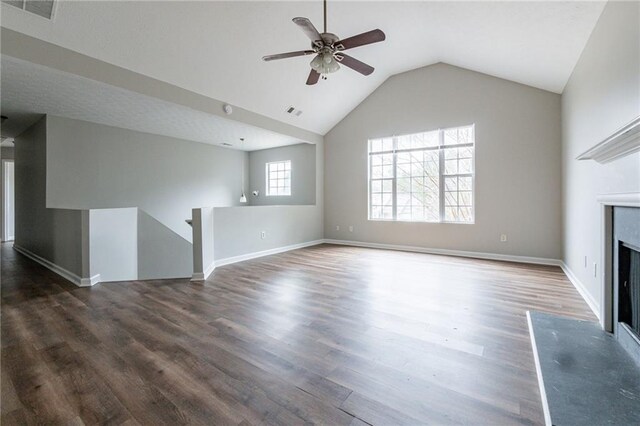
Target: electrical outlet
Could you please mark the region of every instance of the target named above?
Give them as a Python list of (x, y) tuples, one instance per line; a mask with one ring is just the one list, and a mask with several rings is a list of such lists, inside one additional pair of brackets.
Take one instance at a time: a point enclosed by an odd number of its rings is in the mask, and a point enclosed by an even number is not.
[(507, 234), (501, 234), (500, 237), (500, 241), (503, 242), (507, 242)]
[(261, 231), (261, 239), (265, 239), (266, 237), (266, 231)]
[(353, 225), (350, 225), (349, 228), (349, 232), (353, 232), (354, 228)]
[(338, 225), (336, 225), (336, 231), (340, 231), (340, 226)]

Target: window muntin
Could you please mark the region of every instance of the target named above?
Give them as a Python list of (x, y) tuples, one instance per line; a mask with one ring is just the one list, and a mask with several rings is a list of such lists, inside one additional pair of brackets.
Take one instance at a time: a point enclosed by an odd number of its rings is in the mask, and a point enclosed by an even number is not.
[(369, 220), (385, 220), (427, 222), (473, 223), (474, 219), (473, 189), (474, 183), (474, 125), (421, 133), (369, 140)]
[(266, 163), (266, 179), (267, 185), (266, 192), (266, 196), (291, 196), (291, 161), (287, 160), (285, 161), (279, 161)]

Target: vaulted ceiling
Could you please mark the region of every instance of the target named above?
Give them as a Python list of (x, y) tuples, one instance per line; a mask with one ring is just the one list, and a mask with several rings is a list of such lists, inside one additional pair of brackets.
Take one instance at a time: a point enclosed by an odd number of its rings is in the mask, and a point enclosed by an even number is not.
[[(367, 78), (346, 68), (313, 86), (305, 86), (310, 56), (266, 63), (261, 60), (262, 55), (309, 48), (308, 38), (290, 21), (295, 16), (309, 17), (320, 29), (322, 24), (322, 1), (288, 2), (231, 2), (75, 1), (57, 2), (53, 21), (2, 4), (2, 26), (101, 60), (320, 134), (327, 132), (391, 75), (438, 62), (444, 62), (551, 91), (561, 93), (604, 6), (604, 2), (412, 2), (398, 1), (376, 2), (328, 2), (328, 30), (343, 38), (375, 28), (381, 28), (388, 36), (385, 42), (353, 49), (351, 55), (374, 66), (377, 70)], [(290, 105), (304, 113), (297, 118), (285, 112)]]

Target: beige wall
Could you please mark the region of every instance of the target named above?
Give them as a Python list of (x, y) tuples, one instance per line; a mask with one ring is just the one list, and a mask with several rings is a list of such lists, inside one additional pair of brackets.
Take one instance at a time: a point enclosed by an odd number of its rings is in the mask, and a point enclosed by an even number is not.
[[(325, 136), (325, 238), (524, 256), (559, 259), (562, 251), (561, 236), (561, 164), (560, 95), (444, 64), (437, 64), (391, 77)], [(367, 220), (367, 142), (369, 138), (410, 133), (474, 123), (476, 127), (476, 219), (473, 225), (379, 222)], [(500, 243), (500, 233), (508, 234), (508, 242)], [(347, 230), (349, 225), (355, 226), (352, 233)]]
[(596, 305), (600, 306), (600, 276), (593, 276), (593, 262), (599, 263), (603, 243), (600, 234), (600, 209), (596, 198), (600, 194), (640, 192), (640, 152), (605, 165), (590, 161), (576, 161), (576, 156), (588, 149), (640, 114), (640, 2), (614, 2), (610, 1), (605, 8), (562, 95), (563, 179), (564, 261), (592, 297)]

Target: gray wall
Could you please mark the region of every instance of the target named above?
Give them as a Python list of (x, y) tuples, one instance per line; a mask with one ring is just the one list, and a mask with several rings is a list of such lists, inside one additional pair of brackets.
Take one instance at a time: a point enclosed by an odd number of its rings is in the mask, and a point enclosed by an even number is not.
[(193, 243), (193, 279), (201, 280), (206, 278), (211, 269), (215, 266), (214, 225), (214, 208), (208, 207), (194, 208), (192, 213)]
[(107, 209), (91, 210), (89, 214), (90, 276), (100, 274), (100, 282), (136, 280), (138, 276), (138, 208), (127, 208), (125, 209)]
[[(323, 239), (322, 214), (321, 209), (315, 206), (261, 206), (214, 208), (215, 260), (219, 261), (232, 257)], [(266, 237), (262, 240), (261, 235), (262, 230), (266, 232)]]
[(13, 147), (0, 147), (0, 159), (6, 159), (6, 160), (10, 159), (14, 159), (15, 148)]
[(162, 223), (139, 208), (138, 213), (138, 280), (173, 278), (182, 278), (191, 277), (193, 270), (193, 250), (191, 242), (171, 230)]
[(47, 168), (47, 207), (83, 209), (138, 207), (190, 243), (193, 232), (184, 220), (191, 218), (192, 208), (204, 206), (231, 206), (239, 204), (242, 181), (242, 164), (247, 162), (247, 153), (214, 146), (75, 120), (49, 116)]
[[(247, 192), (247, 197), (252, 205), (306, 205), (315, 204), (316, 200), (315, 188), (316, 184), (316, 170), (315, 166), (316, 156), (316, 145), (303, 143), (295, 145), (249, 152), (249, 192), (259, 190), (259, 196), (255, 197)], [(292, 169), (291, 176), (291, 196), (266, 196), (266, 162), (290, 160)]]
[[(292, 206), (258, 206), (219, 208), (214, 208), (214, 237), (216, 262), (232, 257), (245, 255), (261, 251), (323, 239), (324, 210), (323, 205), (324, 195), (324, 151), (323, 144), (319, 143), (316, 150), (315, 163), (316, 176), (315, 181), (316, 205)], [(266, 238), (262, 239), (260, 235), (262, 230), (266, 231)]]
[(89, 242), (90, 276), (100, 275), (99, 282), (191, 277), (193, 267), (192, 247), (190, 243), (138, 208), (119, 208), (89, 210)]
[(46, 151), (46, 136), (47, 118), (44, 117), (17, 138), (15, 144), (15, 202), (16, 206), (15, 231), (15, 244), (55, 264), (80, 277), (83, 277), (82, 231), (81, 211), (52, 209), (46, 207), (46, 176), (47, 172)]
[[(561, 255), (561, 164), (560, 95), (444, 64), (437, 64), (391, 77), (325, 136), (325, 238), (351, 240), (423, 247), (559, 259)], [(475, 224), (433, 224), (367, 221), (367, 140), (371, 138), (425, 131), (476, 123)], [(500, 243), (500, 233), (508, 234), (508, 242)], [(354, 225), (354, 232), (348, 232), (348, 225)]]
[[(640, 192), (640, 152), (604, 165), (591, 161), (576, 161), (576, 156), (588, 149), (640, 114), (640, 2), (608, 2), (575, 68), (562, 96), (563, 181), (564, 261), (599, 306), (601, 287), (600, 276), (595, 277), (593, 273), (593, 262), (599, 263), (603, 244), (600, 233), (600, 207), (597, 201), (598, 194)], [(583, 265), (587, 256), (587, 268)]]

